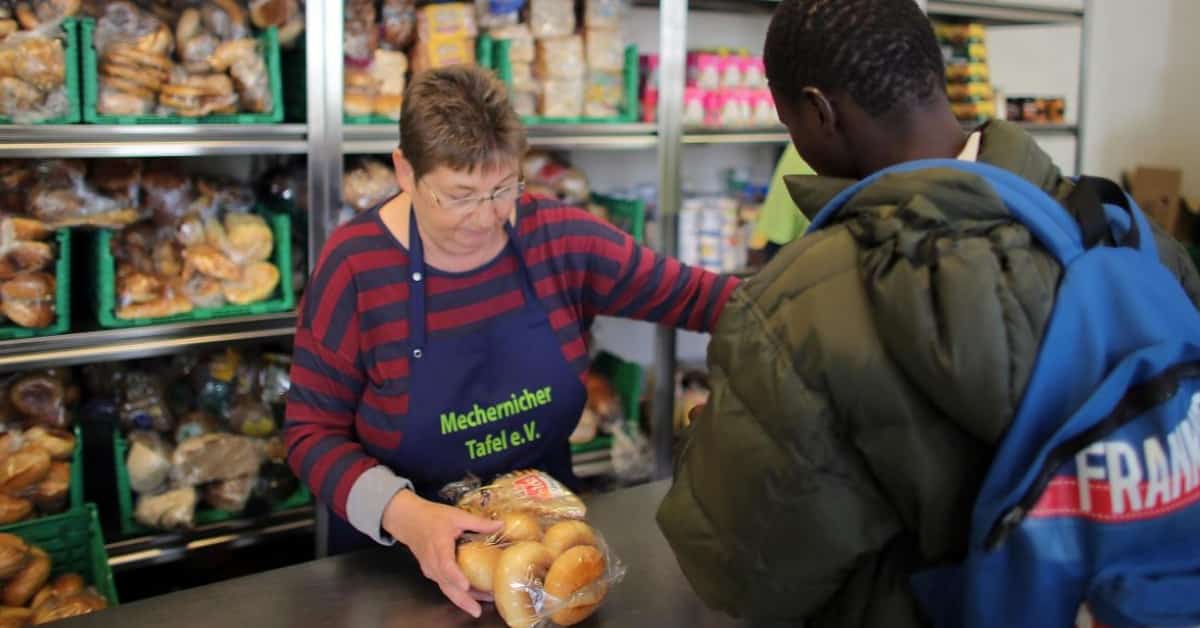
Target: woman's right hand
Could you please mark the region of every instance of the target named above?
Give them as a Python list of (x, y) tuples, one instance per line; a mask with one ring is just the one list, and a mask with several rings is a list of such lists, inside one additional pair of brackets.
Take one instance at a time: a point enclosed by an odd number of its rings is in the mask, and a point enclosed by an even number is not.
[(417, 558), (424, 576), (436, 582), (449, 600), (464, 611), (476, 618), (481, 615), (482, 609), (456, 561), (456, 541), (465, 532), (491, 534), (499, 531), (502, 526), (500, 522), (476, 516), (460, 509), (426, 500), (409, 490), (402, 490), (393, 497), (385, 510), (382, 523), (384, 529), (395, 539), (409, 548)]

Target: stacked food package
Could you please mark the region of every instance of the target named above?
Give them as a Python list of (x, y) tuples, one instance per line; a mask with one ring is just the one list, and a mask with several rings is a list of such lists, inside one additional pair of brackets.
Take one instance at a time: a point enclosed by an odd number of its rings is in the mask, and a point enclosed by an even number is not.
[(935, 29), (946, 63), (947, 91), (955, 117), (964, 122), (978, 122), (993, 118), (997, 116), (996, 95), (991, 83), (987, 52), (985, 26), (975, 23), (955, 24), (937, 23)]
[(520, 115), (550, 118), (611, 118), (620, 115), (624, 99), (625, 40), (621, 31), (626, 0), (583, 0), (582, 24), (577, 20), (576, 0), (527, 0), (501, 2), (477, 0), (480, 25), (496, 40), (509, 42), (508, 62), (511, 68), (512, 100), (514, 108)]
[[(43, 328), (52, 324), (57, 318), (56, 294), (58, 281), (54, 268), (58, 254), (56, 247), (48, 241), (54, 233), (44, 223), (28, 217), (10, 215), (0, 218), (0, 313), (7, 321), (24, 328)], [(0, 171), (0, 183), (5, 180), (4, 174)]]
[(400, 188), (392, 169), (380, 159), (369, 157), (358, 157), (348, 160), (344, 168), (342, 188), (343, 202), (336, 221), (339, 225), (347, 222), (359, 213), (373, 209), (400, 193)]
[(398, 121), (409, 67), (409, 58), (406, 52), (412, 45), (416, 34), (416, 12), (414, 0), (349, 0), (346, 5), (344, 27), (344, 54), (345, 58), (344, 79), (344, 105), (348, 116), (368, 116), (377, 115)]
[[(171, 4), (155, 12), (145, 11), (126, 1), (108, 2), (96, 23), (93, 40), (98, 59), (99, 87), (97, 110), (102, 115), (138, 116), (151, 114), (168, 116), (201, 117), (213, 114), (260, 113), (272, 112), (276, 108), (263, 49), (251, 30), (251, 15), (242, 3), (231, 0), (215, 0), (180, 9)], [(255, 21), (274, 20), (278, 15), (263, 14), (260, 7), (274, 8), (274, 3), (256, 3), (261, 11), (253, 13)], [(300, 11), (288, 16), (285, 2), (283, 16), (295, 21)]]
[(277, 353), (244, 354), (231, 349), (205, 356), (178, 356), (166, 364), (156, 363), (135, 366), (130, 370), (94, 369), (87, 372), (89, 388), (96, 397), (110, 400), (129, 444), (124, 462), (130, 490), (138, 496), (133, 515), (138, 523), (152, 528), (177, 529), (194, 527), (198, 509), (204, 505), (228, 513), (240, 513), (252, 507), (270, 508), (292, 497), (300, 485), (285, 463), (286, 449), (278, 433), (289, 381), (290, 357)]
[[(687, 83), (685, 88), (683, 113), (684, 125), (723, 128), (766, 127), (779, 124), (771, 92), (767, 88), (763, 58), (749, 55), (746, 51), (732, 52), (720, 49), (713, 51), (694, 51), (689, 53), (687, 63)], [(656, 61), (646, 61), (645, 65), (656, 66)]]
[(8, 377), (0, 387), (0, 409), (3, 413), (3, 431), (0, 435), (0, 524), (10, 524), (38, 516), (61, 513), (68, 507), (73, 458), (76, 452), (77, 442), (72, 430), (75, 420), (72, 408), (78, 400), (79, 392), (67, 371), (55, 370), (18, 374)]
[(51, 580), (55, 566), (49, 553), (45, 549), (28, 543), (16, 534), (0, 534), (0, 600), (4, 604), (0, 611), (0, 627), (4, 628), (43, 624), (100, 611), (108, 607), (108, 600), (94, 588), (88, 587), (83, 577), (75, 573), (65, 573)]
[(0, 116), (17, 123), (34, 123), (66, 115), (70, 106), (66, 83), (66, 54), (61, 19), (74, 14), (78, 3), (47, 1), (33, 3), (23, 2), (13, 6), (0, 2)]

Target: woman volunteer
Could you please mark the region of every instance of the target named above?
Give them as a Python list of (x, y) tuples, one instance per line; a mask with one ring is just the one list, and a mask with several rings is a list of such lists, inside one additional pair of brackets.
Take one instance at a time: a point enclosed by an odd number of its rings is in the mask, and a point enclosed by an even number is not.
[(326, 244), (300, 310), (285, 431), (290, 465), (333, 512), (329, 542), (331, 554), (364, 544), (401, 542), (412, 550), (425, 572), (455, 604), (477, 617), (480, 610), (454, 560), (454, 541), (463, 531), (495, 532), (499, 525), (436, 502), (438, 489), (471, 473), (484, 479), (520, 468), (541, 468), (569, 485), (574, 483), (568, 440), (587, 400), (582, 378), (589, 360), (583, 333), (596, 315), (622, 316), (703, 331), (712, 328), (736, 281), (692, 269), (635, 244), (629, 236), (580, 209), (523, 193), (520, 165), (526, 146), (525, 132), (507, 99), (505, 86), (484, 70), (457, 66), (418, 75), (407, 92), (401, 118), (401, 147), (392, 156), (402, 194), (338, 229)]

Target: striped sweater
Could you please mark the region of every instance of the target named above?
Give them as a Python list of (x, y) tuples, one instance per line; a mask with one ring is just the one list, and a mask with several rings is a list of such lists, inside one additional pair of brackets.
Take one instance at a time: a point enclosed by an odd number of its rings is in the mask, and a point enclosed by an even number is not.
[[(299, 310), (284, 434), (292, 468), (322, 502), (361, 531), (380, 542), (390, 542), (380, 529), (382, 512), (396, 491), (412, 485), (370, 454), (396, 447), (401, 433), (380, 428), (381, 424), (397, 422), (408, 413), (408, 391), (407, 252), (386, 229), (378, 209), (363, 213), (333, 233), (318, 262)], [(737, 280), (690, 268), (636, 244), (630, 236), (581, 209), (526, 194), (518, 204), (517, 243), (525, 257), (536, 294), (542, 300), (566, 360), (583, 378), (590, 359), (584, 333), (597, 315), (634, 318), (703, 332), (713, 327)], [(496, 259), (471, 272), (451, 274), (427, 267), (427, 333), (430, 340), (471, 332), (494, 318), (516, 313), (524, 304), (518, 260), (508, 247)]]

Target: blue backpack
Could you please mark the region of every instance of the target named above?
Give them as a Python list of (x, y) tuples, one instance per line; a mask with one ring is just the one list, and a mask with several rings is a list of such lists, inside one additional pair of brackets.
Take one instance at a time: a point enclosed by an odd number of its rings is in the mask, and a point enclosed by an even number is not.
[(935, 626), (946, 627), (1182, 626), (1200, 626), (1200, 316), (1175, 277), (1159, 261), (1151, 229), (1143, 213), (1112, 182), (1082, 177), (1066, 206), (1019, 176), (992, 166), (949, 160), (909, 162), (878, 173), (840, 194), (814, 219), (814, 230), (830, 221), (842, 205), (865, 186), (890, 174), (931, 168), (956, 169), (977, 175), (988, 181), (1016, 218), (1064, 268), (1053, 312), (1019, 410), (996, 454), (974, 506), (969, 546), (963, 563), (913, 574), (912, 589)]

